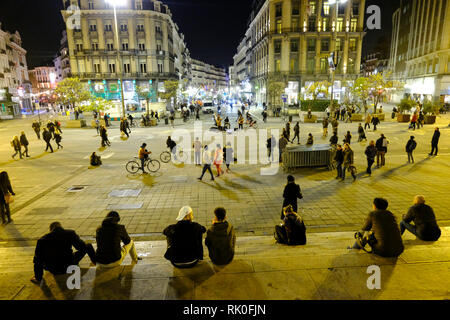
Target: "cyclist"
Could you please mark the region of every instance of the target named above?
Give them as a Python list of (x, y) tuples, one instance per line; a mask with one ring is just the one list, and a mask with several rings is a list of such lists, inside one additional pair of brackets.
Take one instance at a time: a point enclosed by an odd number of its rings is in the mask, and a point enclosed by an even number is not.
[(175, 142), (171, 138), (171, 136), (168, 136), (168, 138), (166, 142), (167, 147), (170, 148), (172, 154), (173, 154), (175, 160), (176, 158), (176, 146), (177, 146)]
[(139, 150), (139, 154), (138, 155), (141, 162), (141, 168), (144, 174), (148, 172), (145, 172), (145, 162), (148, 158), (149, 154), (151, 154), (151, 152), (150, 152), (145, 149), (147, 145), (146, 143), (143, 143)]

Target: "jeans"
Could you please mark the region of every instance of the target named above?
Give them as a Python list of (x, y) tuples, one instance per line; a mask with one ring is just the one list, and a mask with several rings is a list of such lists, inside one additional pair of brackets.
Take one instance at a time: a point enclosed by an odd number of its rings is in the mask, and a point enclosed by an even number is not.
[(375, 160), (372, 158), (367, 158), (367, 166), (368, 164), (366, 172), (370, 175), (371, 175), (372, 171), (372, 169), (371, 171), (372, 165), (373, 165)]
[(295, 139), (296, 137), (297, 139), (299, 144), (299, 133), (295, 133), (294, 138), (293, 136), (292, 143)]
[(356, 176), (353, 171), (350, 170), (350, 167), (344, 167), (344, 169), (342, 171), (342, 178), (344, 181), (347, 169), (349, 171), (351, 171), (351, 174), (354, 179), (356, 179)]
[(50, 141), (46, 141), (46, 147), (45, 151), (49, 150), (48, 149), (49, 147), (52, 153), (53, 151), (53, 149), (51, 143), (50, 145)]
[(40, 131), (39, 130), (35, 130), (35, 132), (37, 136), (38, 139), (40, 139)]
[(434, 155), (437, 155), (438, 151), (438, 145), (436, 144), (432, 144), (432, 149), (430, 155), (433, 155), (434, 152)]
[(141, 169), (144, 173), (145, 171), (145, 163), (146, 159), (144, 158), (139, 160), (141, 161)]
[(368, 127), (370, 130), (370, 124), (369, 123), (365, 123), (364, 129), (366, 130)]
[(385, 151), (377, 151), (377, 166), (384, 166), (385, 164)]
[(338, 178), (342, 178), (343, 176), (342, 164), (343, 164), (342, 162), (338, 162), (337, 165), (337, 176)]
[(195, 151), (195, 164), (197, 165), (201, 165), (201, 152), (199, 151)]
[(410, 162), (414, 163), (413, 153), (411, 152), (409, 152), (407, 153), (408, 157), (408, 162)]
[(416, 226), (406, 222), (403, 219), (400, 223), (400, 232), (402, 236), (406, 229), (407, 230), (411, 232), (411, 233), (419, 237), (419, 236), (416, 230)]
[(19, 154), (21, 159), (23, 158), (23, 156), (21, 150), (19, 149), (20, 150), (15, 150), (15, 152), (12, 156), (13, 158), (18, 154)]
[(5, 201), (1, 201), (3, 202), (0, 202), (0, 212), (3, 223), (4, 223), (7, 221), (11, 222), (10, 214), (10, 210), (9, 203), (8, 205)]
[(209, 164), (205, 164), (203, 168), (202, 173), (200, 179), (200, 180), (202, 179), (206, 171), (210, 171), (209, 172), (211, 176), (211, 180), (214, 180), (214, 177), (211, 169), (211, 165)]
[(138, 258), (134, 242), (131, 240), (129, 244), (125, 245), (121, 248), (121, 258), (118, 260), (112, 263), (108, 264), (103, 264), (97, 263), (97, 266), (105, 268), (112, 268), (118, 266), (120, 266), (127, 255), (129, 252), (130, 257), (135, 264), (138, 260)]

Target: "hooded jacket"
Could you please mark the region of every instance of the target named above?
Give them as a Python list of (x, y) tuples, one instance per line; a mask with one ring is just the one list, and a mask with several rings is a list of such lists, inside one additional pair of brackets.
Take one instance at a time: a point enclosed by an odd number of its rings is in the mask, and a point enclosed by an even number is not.
[(117, 261), (121, 259), (121, 241), (126, 245), (130, 243), (131, 240), (126, 230), (124, 225), (118, 225), (119, 219), (115, 217), (110, 217), (104, 219), (101, 226), (97, 229), (96, 234), (97, 247), (96, 256), (96, 260), (101, 264), (109, 264)]
[(234, 256), (236, 239), (235, 232), (233, 226), (226, 221), (214, 223), (208, 230), (206, 238), (205, 243), (208, 248), (210, 258), (214, 264), (219, 265), (224, 265), (229, 264), (232, 260)]

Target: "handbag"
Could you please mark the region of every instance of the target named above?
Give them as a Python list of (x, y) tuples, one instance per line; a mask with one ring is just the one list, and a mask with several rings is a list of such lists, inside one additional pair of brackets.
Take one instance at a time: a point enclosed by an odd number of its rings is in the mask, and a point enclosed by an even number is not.
[(6, 204), (10, 204), (14, 202), (14, 198), (13, 197), (10, 193), (6, 193), (4, 196), (4, 197)]

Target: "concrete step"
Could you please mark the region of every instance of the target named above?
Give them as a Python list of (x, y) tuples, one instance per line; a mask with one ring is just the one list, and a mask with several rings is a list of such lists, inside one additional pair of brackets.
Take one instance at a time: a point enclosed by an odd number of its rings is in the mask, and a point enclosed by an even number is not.
[[(376, 299), (450, 299), (450, 227), (442, 228), (442, 235), (438, 242), (428, 243), (418, 240), (409, 233), (404, 235), (405, 252), (398, 258), (385, 258), (345, 248), (353, 243), (353, 232), (318, 233), (308, 234), (308, 245), (292, 247), (276, 244), (273, 237), (242, 237), (237, 239), (235, 259), (227, 266), (212, 265), (205, 247), (205, 259), (192, 269), (176, 269), (163, 258), (166, 247), (166, 241), (136, 242), (137, 251), (144, 259), (133, 266), (128, 256), (121, 267), (106, 270), (91, 267), (87, 256), (82, 262), (81, 290), (68, 290), (66, 284), (67, 276), (54, 276), (45, 272), (45, 285), (40, 288), (29, 281), (33, 271), (32, 259), (34, 251), (33, 247), (0, 248), (0, 253), (4, 258), (0, 263), (0, 286), (5, 289), (0, 293), (0, 299), (208, 299)], [(378, 265), (381, 271), (381, 290), (368, 290), (367, 285), (367, 266)]]

